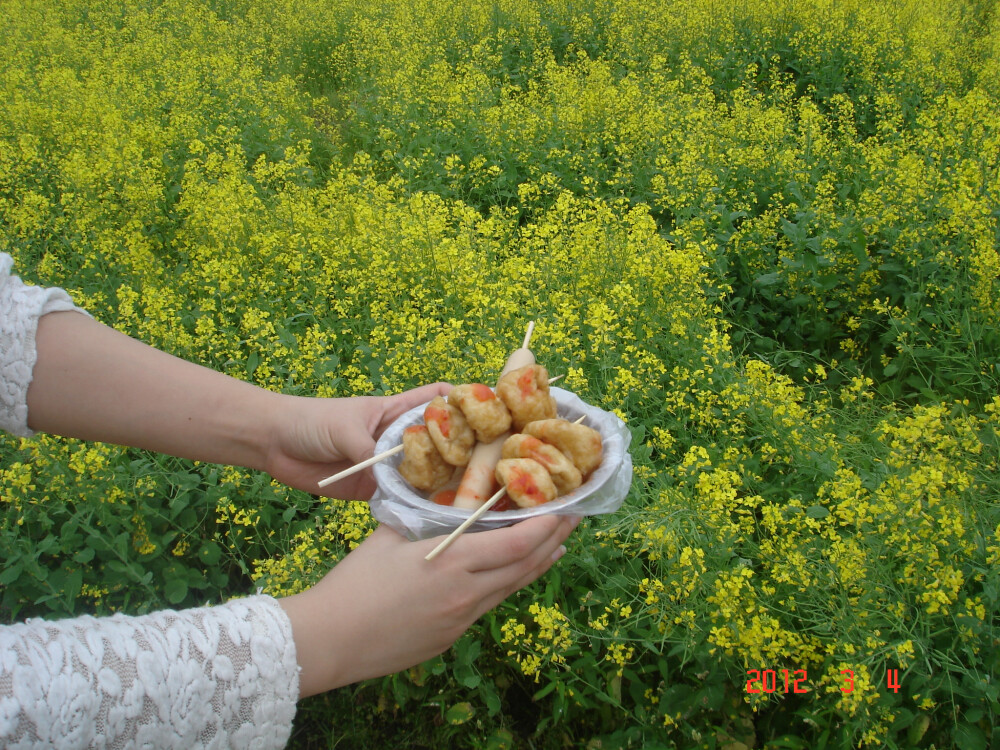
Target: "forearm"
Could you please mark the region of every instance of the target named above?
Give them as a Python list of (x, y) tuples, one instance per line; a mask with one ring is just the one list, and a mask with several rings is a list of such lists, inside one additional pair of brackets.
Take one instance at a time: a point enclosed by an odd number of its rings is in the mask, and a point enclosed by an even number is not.
[(28, 394), (28, 422), (31, 429), (66, 436), (133, 446), (197, 460), (264, 469), (273, 419), (284, 397), (162, 352), (72, 311), (44, 315), (39, 323), (36, 339), (38, 356)]

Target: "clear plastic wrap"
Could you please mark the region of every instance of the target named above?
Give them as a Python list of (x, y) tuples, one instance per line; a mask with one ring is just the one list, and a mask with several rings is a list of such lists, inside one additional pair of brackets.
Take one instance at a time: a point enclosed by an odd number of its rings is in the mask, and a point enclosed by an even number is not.
[[(631, 457), (628, 451), (631, 435), (626, 425), (615, 415), (587, 404), (571, 392), (553, 386), (551, 392), (557, 402), (559, 416), (573, 421), (585, 415), (584, 424), (601, 432), (603, 447), (603, 461), (580, 488), (536, 508), (486, 512), (468, 531), (479, 531), (502, 527), (537, 515), (554, 514), (587, 516), (614, 512), (620, 508), (630, 488), (633, 474)], [(448, 534), (470, 516), (472, 511), (434, 503), (427, 499), (428, 494), (415, 490), (399, 475), (398, 468), (402, 455), (396, 454), (374, 466), (377, 489), (370, 503), (374, 518), (413, 540)], [(378, 453), (400, 445), (404, 428), (423, 422), (423, 404), (403, 414), (381, 436), (374, 450)]]

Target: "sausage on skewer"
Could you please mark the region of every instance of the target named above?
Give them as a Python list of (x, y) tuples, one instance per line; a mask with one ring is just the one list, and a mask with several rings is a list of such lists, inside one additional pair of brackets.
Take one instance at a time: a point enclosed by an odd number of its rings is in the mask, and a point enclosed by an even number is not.
[[(481, 442), (476, 445), (456, 494), (454, 507), (470, 509), (477, 509), (491, 497), (496, 466), (501, 457), (503, 443), (510, 432), (504, 432), (489, 443)], [(501, 378), (509, 371), (535, 363), (534, 355), (527, 347), (528, 335), (525, 344), (512, 352), (505, 365)]]

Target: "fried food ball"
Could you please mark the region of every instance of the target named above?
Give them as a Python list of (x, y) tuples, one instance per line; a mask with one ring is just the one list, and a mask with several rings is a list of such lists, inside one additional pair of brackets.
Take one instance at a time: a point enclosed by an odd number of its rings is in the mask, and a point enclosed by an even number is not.
[(503, 401), (511, 413), (514, 430), (519, 432), (528, 422), (557, 417), (557, 405), (549, 390), (547, 370), (541, 365), (534, 364), (510, 371), (499, 380), (496, 393)]
[(426, 425), (414, 425), (404, 429), (402, 439), (404, 450), (404, 457), (398, 468), (400, 475), (417, 490), (432, 491), (446, 484), (453, 475), (454, 467), (446, 462), (437, 450)]
[(503, 443), (502, 458), (530, 458), (544, 466), (550, 475), (559, 495), (567, 494), (582, 484), (582, 475), (570, 459), (554, 446), (544, 442), (530, 435), (518, 433), (511, 436)]
[(556, 447), (572, 461), (585, 479), (603, 460), (603, 445), (600, 433), (592, 428), (563, 419), (544, 419), (524, 425), (523, 432)]
[(510, 429), (512, 416), (503, 401), (499, 399), (492, 389), (481, 383), (456, 385), (448, 394), (448, 403), (459, 408), (474, 431), (478, 440), (485, 443), (491, 442)]
[(496, 468), (496, 478), (506, 487), (507, 493), (518, 506), (524, 508), (534, 507), (553, 500), (557, 495), (556, 487), (544, 466), (530, 458), (500, 459)]
[(434, 444), (445, 461), (453, 466), (463, 466), (468, 464), (476, 439), (475, 434), (460, 409), (447, 403), (443, 397), (437, 396), (426, 406), (424, 413), (424, 420)]

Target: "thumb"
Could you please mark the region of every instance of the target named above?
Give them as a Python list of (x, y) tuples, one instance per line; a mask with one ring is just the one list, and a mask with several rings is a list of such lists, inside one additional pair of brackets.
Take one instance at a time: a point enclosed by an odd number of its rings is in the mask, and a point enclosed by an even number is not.
[(332, 444), (336, 446), (339, 453), (352, 463), (357, 463), (371, 457), (374, 453), (376, 442), (372, 436), (364, 427), (363, 423), (347, 420), (339, 424), (333, 424), (329, 427), (329, 431)]

